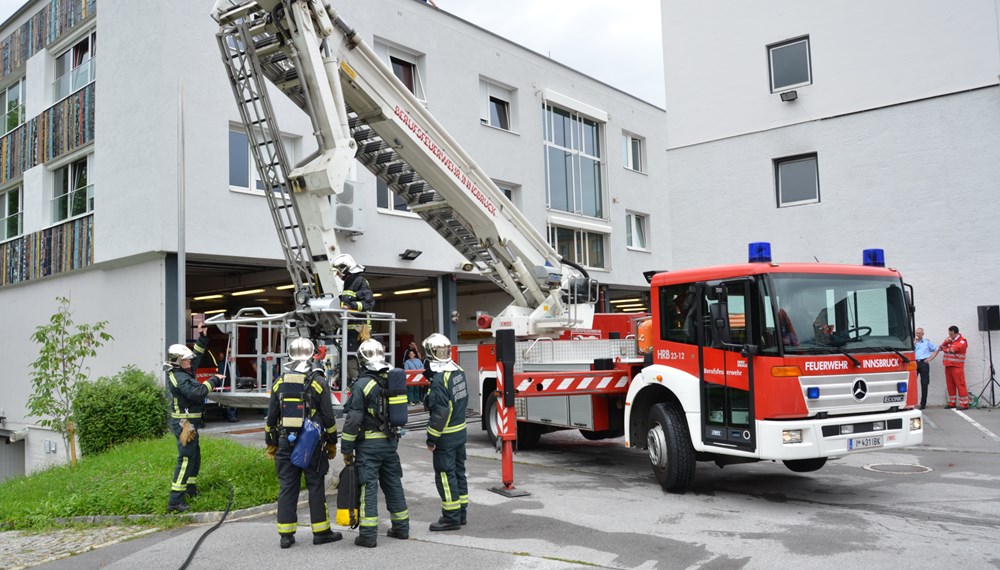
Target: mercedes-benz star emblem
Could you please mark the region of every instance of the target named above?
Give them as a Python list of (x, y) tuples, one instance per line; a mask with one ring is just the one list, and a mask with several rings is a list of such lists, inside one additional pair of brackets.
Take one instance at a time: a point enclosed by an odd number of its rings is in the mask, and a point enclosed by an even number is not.
[(859, 378), (855, 380), (852, 389), (852, 394), (856, 400), (861, 401), (865, 399), (867, 395), (868, 391), (868, 386), (866, 382), (863, 378)]

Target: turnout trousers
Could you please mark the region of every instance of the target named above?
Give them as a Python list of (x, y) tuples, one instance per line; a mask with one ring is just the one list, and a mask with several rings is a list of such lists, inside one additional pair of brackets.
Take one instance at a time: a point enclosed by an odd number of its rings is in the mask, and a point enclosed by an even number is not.
[(464, 434), (460, 443), (450, 444), (443, 437), (433, 452), (433, 465), (435, 472), (435, 484), (441, 499), (442, 511), (442, 522), (457, 524), (467, 520), (468, 492), (468, 485), (465, 468), (466, 458), (466, 446)]
[(179, 421), (171, 420), (169, 426), (177, 442), (178, 455), (171, 485), (171, 491), (169, 497), (168, 505), (177, 505), (184, 502), (185, 495), (189, 487), (196, 488), (198, 474), (200, 470), (201, 457), (200, 450), (200, 435), (196, 434), (194, 439), (186, 445), (180, 444), (180, 436), (182, 429)]
[(956, 392), (958, 397), (958, 407), (968, 407), (969, 401), (964, 370), (964, 366), (944, 366), (947, 384), (948, 400), (948, 407), (955, 407), (956, 403)]
[(282, 437), (276, 454), (275, 464), (280, 487), (278, 499), (277, 526), (279, 534), (294, 534), (297, 529), (297, 505), (300, 492), (301, 480), (304, 474), (307, 490), (312, 532), (316, 534), (330, 530), (331, 526), (325, 492), (325, 476), (329, 468), (329, 462), (325, 449), (319, 444), (313, 455), (309, 468), (303, 469), (293, 464), (291, 460), (292, 447), (287, 442), (286, 438)]
[(360, 522), (359, 531), (361, 536), (375, 540), (377, 536), (378, 526), (378, 511), (377, 500), (378, 490), (381, 485), (390, 516), (392, 528), (409, 533), (409, 516), (402, 483), (402, 466), (397, 452), (398, 440), (383, 437), (372, 437), (372, 432), (368, 432), (356, 448), (356, 465), (360, 490)]

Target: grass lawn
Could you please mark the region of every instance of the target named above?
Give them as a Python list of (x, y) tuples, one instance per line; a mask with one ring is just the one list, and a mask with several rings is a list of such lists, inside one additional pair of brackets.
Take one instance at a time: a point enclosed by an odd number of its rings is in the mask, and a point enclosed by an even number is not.
[[(99, 455), (83, 457), (75, 469), (65, 465), (0, 483), (0, 530), (52, 528), (55, 519), (79, 516), (106, 515), (165, 514), (177, 454), (176, 439), (169, 434), (163, 438), (126, 444)], [(233, 510), (275, 502), (279, 488), (273, 463), (261, 449), (249, 448), (225, 439), (203, 438), (201, 442), (202, 464), (198, 479), (199, 496), (188, 501), (194, 511), (223, 511), (228, 500), (230, 483), (234, 487)], [(169, 525), (173, 517), (165, 518), (162, 524)]]

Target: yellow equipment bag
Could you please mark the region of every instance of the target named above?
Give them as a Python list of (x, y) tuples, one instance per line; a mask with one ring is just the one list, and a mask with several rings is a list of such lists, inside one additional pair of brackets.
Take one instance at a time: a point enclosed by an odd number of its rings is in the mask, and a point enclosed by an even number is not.
[(359, 515), (360, 499), (360, 487), (358, 483), (355, 464), (351, 462), (344, 467), (340, 473), (338, 486), (336, 524), (343, 527), (358, 528), (360, 521)]

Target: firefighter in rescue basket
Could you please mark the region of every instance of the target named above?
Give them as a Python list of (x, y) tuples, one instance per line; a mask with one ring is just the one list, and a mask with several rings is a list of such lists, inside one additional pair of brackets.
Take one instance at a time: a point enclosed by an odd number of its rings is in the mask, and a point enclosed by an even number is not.
[(357, 474), (360, 487), (360, 533), (355, 541), (356, 545), (371, 548), (377, 546), (378, 523), (377, 496), (380, 482), (392, 523), (387, 536), (405, 541), (409, 536), (409, 516), (402, 483), (402, 468), (397, 450), (400, 426), (405, 425), (407, 404), (405, 373), (399, 369), (391, 369), (385, 358), (383, 345), (374, 338), (361, 343), (358, 351), (359, 361), (363, 370), (354, 383), (345, 406), (345, 418), (341, 448), (345, 464), (356, 460)]
[[(344, 283), (343, 291), (340, 297), (340, 304), (341, 308), (356, 312), (370, 312), (374, 307), (374, 296), (367, 280), (363, 275), (365, 267), (357, 263), (350, 254), (339, 254), (332, 259), (331, 264), (338, 276)], [(371, 330), (370, 320), (352, 320), (348, 326), (347, 347), (348, 352), (353, 354), (357, 352), (361, 343), (369, 339)], [(358, 360), (356, 356), (349, 356), (346, 362), (348, 387), (354, 382), (359, 373)]]
[(164, 370), (167, 374), (166, 385), (170, 407), (169, 428), (177, 440), (178, 454), (167, 507), (168, 512), (182, 512), (190, 510), (185, 498), (197, 496), (197, 481), (201, 461), (200, 446), (197, 429), (203, 427), (204, 400), (216, 385), (221, 384), (221, 376), (217, 375), (203, 383), (199, 383), (194, 374), (209, 342), (202, 324), (197, 331), (199, 337), (193, 351), (183, 344), (173, 344), (168, 349)]
[(313, 365), (314, 344), (307, 338), (296, 338), (290, 342), (288, 350), (291, 362), (285, 365), (282, 376), (273, 385), (265, 425), (265, 439), (268, 455), (274, 460), (280, 487), (277, 514), (277, 526), (282, 550), (295, 544), (294, 536), (297, 529), (297, 505), (303, 474), (306, 482), (314, 545), (342, 540), (342, 534), (332, 530), (325, 492), (324, 478), (329, 468), (329, 462), (336, 454), (337, 429), (329, 391), (325, 383), (325, 374), (322, 368)]
[(468, 393), (464, 371), (451, 358), (451, 342), (442, 334), (436, 333), (429, 336), (423, 343), (430, 370), (424, 373), (430, 377), (430, 387), (425, 404), (431, 415), (427, 426), (426, 447), (433, 452), (433, 464), (435, 472), (435, 483), (442, 503), (442, 515), (437, 522), (430, 524), (430, 531), (444, 531), (457, 530), (467, 522), (468, 486), (465, 468), (466, 456), (466, 413), (468, 401)]

